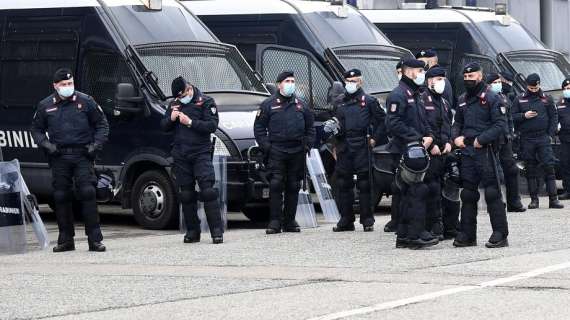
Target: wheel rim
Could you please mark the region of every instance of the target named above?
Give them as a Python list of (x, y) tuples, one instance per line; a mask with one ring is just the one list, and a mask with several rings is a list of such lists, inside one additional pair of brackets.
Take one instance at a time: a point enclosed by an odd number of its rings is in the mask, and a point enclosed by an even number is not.
[(165, 205), (165, 193), (163, 189), (155, 182), (150, 182), (143, 188), (139, 198), (139, 206), (143, 214), (147, 217), (151, 219), (156, 219), (160, 217), (163, 213)]

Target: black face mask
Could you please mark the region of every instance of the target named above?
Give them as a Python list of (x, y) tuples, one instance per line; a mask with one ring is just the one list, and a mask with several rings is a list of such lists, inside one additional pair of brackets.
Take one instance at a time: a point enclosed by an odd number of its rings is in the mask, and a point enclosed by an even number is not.
[(537, 96), (539, 95), (539, 91), (535, 92), (533, 92), (529, 90), (527, 90), (529, 94), (529, 95), (533, 96)]

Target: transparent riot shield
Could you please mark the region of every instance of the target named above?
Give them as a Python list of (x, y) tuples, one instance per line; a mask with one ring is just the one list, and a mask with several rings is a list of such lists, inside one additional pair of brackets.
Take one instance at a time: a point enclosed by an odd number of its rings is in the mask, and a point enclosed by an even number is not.
[(48, 235), (47, 230), (39, 214), (39, 209), (38, 202), (34, 195), (31, 194), (21, 174), (20, 173), (20, 178), (22, 182), (23, 208), (24, 208), (26, 225), (31, 226), (36, 237), (39, 247), (43, 250), (48, 248), (49, 244), (49, 239)]
[(306, 162), (307, 167), (312, 183), (317, 195), (326, 222), (336, 223), (340, 218), (339, 212), (332, 192), (332, 188), (327, 181), (326, 174), (318, 149), (311, 149), (310, 153), (307, 155)]
[(306, 164), (303, 176), (302, 188), (300, 189), (298, 197), (298, 202), (296, 212), (296, 220), (301, 228), (315, 228), (318, 226), (316, 216), (316, 214), (309, 190), (308, 185), (307, 179)]
[(0, 162), (0, 254), (5, 254), (22, 253), (26, 251), (27, 247), (25, 222), (24, 217), (22, 195), (22, 180), (20, 177), (20, 168), (17, 159), (9, 162)]
[[(215, 181), (214, 188), (217, 188), (219, 192), (220, 209), (224, 230), (227, 230), (227, 157), (222, 155), (213, 155), (213, 164), (215, 175)], [(198, 214), (201, 224), (201, 232), (209, 232), (209, 228), (204, 209), (204, 205), (202, 201), (198, 201)], [(180, 205), (179, 213), (180, 211), (179, 227), (181, 233), (186, 233), (186, 226), (182, 209), (182, 205)], [(196, 191), (199, 192), (199, 188), (196, 183)]]

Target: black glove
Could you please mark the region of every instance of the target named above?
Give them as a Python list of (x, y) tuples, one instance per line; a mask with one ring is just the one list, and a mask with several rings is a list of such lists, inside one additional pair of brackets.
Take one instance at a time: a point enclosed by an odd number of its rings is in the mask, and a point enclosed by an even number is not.
[(58, 150), (56, 145), (52, 143), (47, 140), (45, 140), (41, 145), (47, 152), (49, 156), (54, 157), (59, 156), (60, 154), (59, 150)]
[(100, 149), (100, 146), (96, 143), (91, 143), (86, 146), (87, 150), (87, 157), (94, 160), (96, 158), (97, 154)]

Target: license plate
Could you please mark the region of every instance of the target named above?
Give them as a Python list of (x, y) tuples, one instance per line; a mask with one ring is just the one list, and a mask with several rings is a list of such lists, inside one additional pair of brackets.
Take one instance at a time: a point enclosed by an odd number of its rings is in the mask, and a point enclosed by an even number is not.
[(269, 188), (263, 188), (262, 193), (262, 198), (264, 199), (268, 199), (269, 197)]

